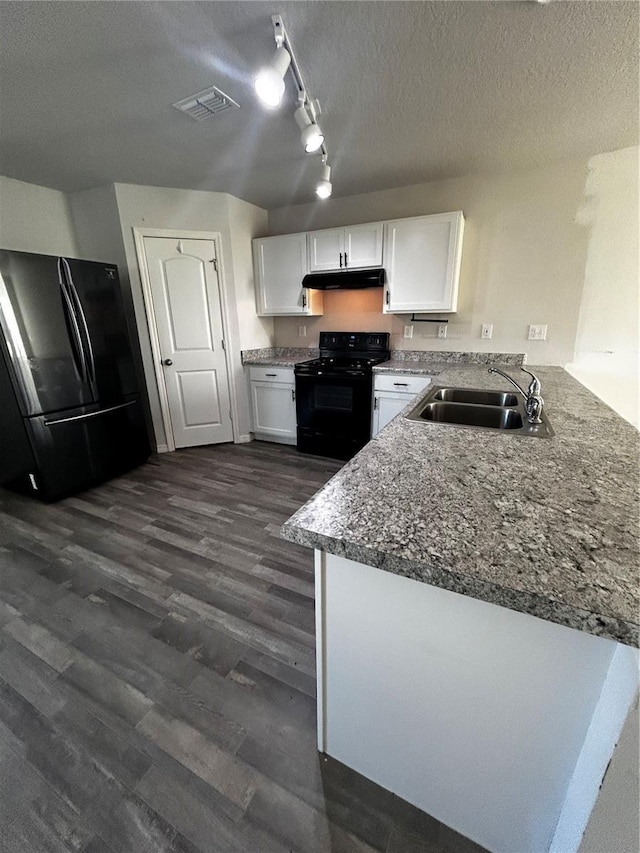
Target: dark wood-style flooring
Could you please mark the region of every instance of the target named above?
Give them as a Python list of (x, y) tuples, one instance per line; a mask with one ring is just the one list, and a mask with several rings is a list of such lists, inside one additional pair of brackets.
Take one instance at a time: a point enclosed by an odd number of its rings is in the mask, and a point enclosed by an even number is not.
[(342, 765), (316, 753), (315, 720), (313, 563), (311, 551), (280, 540), (278, 527), (339, 468), (341, 463), (298, 454), (295, 449), (262, 443), (197, 448), (152, 457), (149, 463), (121, 478), (50, 506), (0, 490), (0, 849), (12, 853), (108, 853), (191, 853), (293, 851), (309, 852), (470, 853), (480, 848)]

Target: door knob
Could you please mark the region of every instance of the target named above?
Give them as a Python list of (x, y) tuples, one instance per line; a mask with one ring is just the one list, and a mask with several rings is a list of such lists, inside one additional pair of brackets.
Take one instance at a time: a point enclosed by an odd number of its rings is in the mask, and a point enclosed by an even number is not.
[(172, 359), (166, 358), (168, 359), (164, 359), (162, 363), (166, 366), (171, 366), (173, 363)]

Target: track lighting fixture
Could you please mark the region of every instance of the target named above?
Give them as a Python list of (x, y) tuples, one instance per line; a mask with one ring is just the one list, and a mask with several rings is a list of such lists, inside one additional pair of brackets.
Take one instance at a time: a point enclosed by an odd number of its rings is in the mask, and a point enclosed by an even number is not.
[(262, 69), (254, 80), (255, 90), (263, 103), (270, 107), (275, 107), (279, 105), (284, 94), (286, 72), (290, 70), (298, 90), (298, 105), (294, 113), (294, 118), (299, 129), (302, 144), (306, 153), (319, 153), (322, 158), (323, 167), (322, 176), (316, 187), (316, 193), (319, 198), (328, 198), (331, 194), (330, 168), (327, 164), (328, 154), (325, 144), (325, 137), (317, 121), (317, 116), (320, 111), (320, 105), (310, 97), (304, 83), (297, 61), (280, 15), (272, 15), (272, 21), (276, 46), (276, 52), (269, 65)]
[(265, 66), (257, 75), (254, 82), (254, 89), (264, 104), (270, 107), (277, 107), (280, 103), (285, 90), (284, 76), (291, 62), (291, 56), (283, 45), (279, 44), (269, 65)]
[(332, 184), (330, 180), (331, 174), (331, 169), (323, 158), (323, 164), (322, 176), (316, 186), (316, 195), (321, 199), (325, 199), (331, 196), (332, 192)]
[(304, 149), (307, 153), (314, 153), (320, 148), (324, 141), (324, 135), (316, 121), (310, 117), (306, 107), (301, 104), (296, 110), (294, 114), (294, 118), (301, 132), (301, 139)]

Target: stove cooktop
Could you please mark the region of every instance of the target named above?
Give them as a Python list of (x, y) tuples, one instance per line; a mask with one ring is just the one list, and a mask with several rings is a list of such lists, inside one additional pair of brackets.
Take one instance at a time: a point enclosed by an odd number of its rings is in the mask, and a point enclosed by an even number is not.
[(371, 332), (320, 332), (319, 341), (320, 357), (296, 366), (296, 372), (308, 372), (329, 370), (333, 372), (370, 371), (374, 365), (389, 359), (389, 333)]
[(366, 358), (356, 356), (352, 357), (320, 357), (297, 365), (310, 369), (354, 370), (352, 369), (365, 370), (370, 369), (375, 365), (388, 359), (384, 356)]

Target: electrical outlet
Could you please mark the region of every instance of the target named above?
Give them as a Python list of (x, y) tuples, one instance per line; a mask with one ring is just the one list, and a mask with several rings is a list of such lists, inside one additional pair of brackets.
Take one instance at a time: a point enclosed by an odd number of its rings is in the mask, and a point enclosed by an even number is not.
[(447, 337), (447, 333), (448, 327), (446, 323), (442, 323), (438, 325), (438, 338), (443, 339)]
[(404, 337), (405, 339), (409, 339), (413, 337), (413, 325), (405, 325), (404, 328)]
[(542, 341), (546, 340), (547, 336), (547, 324), (542, 324), (540, 325), (529, 325), (528, 340), (537, 340)]
[(300, 325), (298, 328), (298, 333), (299, 337), (306, 337), (306, 325)]
[(483, 339), (491, 339), (493, 332), (493, 324), (482, 324), (481, 337)]

